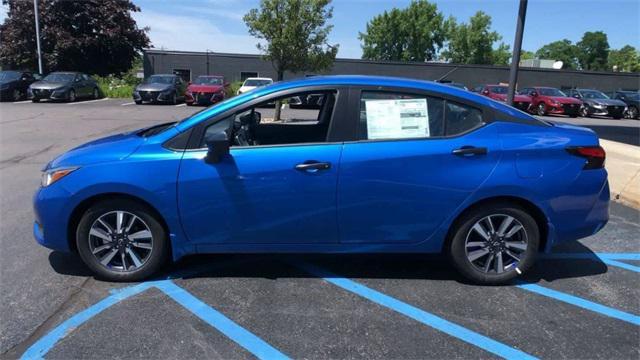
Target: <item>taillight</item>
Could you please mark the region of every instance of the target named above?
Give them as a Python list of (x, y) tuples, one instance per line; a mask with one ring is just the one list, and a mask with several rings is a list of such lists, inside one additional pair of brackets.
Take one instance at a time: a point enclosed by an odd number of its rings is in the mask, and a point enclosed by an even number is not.
[(586, 161), (583, 169), (587, 170), (590, 169), (599, 169), (604, 167), (605, 160), (606, 154), (603, 148), (599, 146), (573, 146), (571, 147), (567, 147), (566, 149), (570, 154), (584, 158)]

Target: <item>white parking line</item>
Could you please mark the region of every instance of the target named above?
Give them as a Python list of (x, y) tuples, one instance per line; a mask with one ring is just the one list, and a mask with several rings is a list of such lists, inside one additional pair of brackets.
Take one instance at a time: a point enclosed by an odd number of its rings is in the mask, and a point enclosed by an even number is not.
[(182, 104), (175, 105), (175, 107), (179, 107), (186, 106), (186, 103), (182, 103)]
[(126, 106), (135, 104), (135, 102), (131, 102), (127, 103), (121, 104), (121, 106)]
[(18, 104), (29, 103), (33, 102), (30, 100), (26, 100), (22, 101), (12, 102), (14, 104)]
[(77, 102), (69, 103), (66, 105), (73, 105), (84, 104), (96, 102), (105, 101), (110, 99), (107, 97), (105, 97), (105, 98), (93, 100)]

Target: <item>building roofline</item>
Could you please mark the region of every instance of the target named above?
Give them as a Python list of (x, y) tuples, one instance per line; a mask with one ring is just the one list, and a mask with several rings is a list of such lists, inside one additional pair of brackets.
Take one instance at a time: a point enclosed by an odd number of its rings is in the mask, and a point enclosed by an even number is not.
[[(435, 62), (410, 62), (382, 60), (353, 59), (351, 58), (336, 58), (335, 63), (347, 63), (366, 64), (412, 66), (423, 66), (449, 68), (462, 67), (460, 68), (497, 69), (509, 70), (510, 66), (488, 65), (462, 64), (458, 64)], [(149, 48), (143, 50), (144, 53), (155, 54), (198, 56), (205, 56), (208, 54), (212, 56), (235, 58), (242, 58), (259, 59), (263, 56), (259, 54), (225, 53), (219, 52), (203, 52), (170, 50), (160, 50)], [(634, 77), (640, 77), (640, 73), (627, 72), (594, 71), (582, 70), (560, 69), (555, 69), (528, 67), (521, 66), (520, 69), (532, 72), (547, 72), (568, 73), (598, 75), (612, 75)]]

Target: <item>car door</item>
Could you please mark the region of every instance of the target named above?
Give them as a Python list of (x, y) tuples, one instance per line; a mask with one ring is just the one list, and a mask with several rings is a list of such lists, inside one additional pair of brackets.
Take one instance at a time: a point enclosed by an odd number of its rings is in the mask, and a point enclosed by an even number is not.
[(407, 244), (423, 242), (477, 190), (497, 164), (500, 154), (495, 126), (486, 125), (488, 115), (479, 108), (464, 102), (416, 93), (405, 93), (401, 91), (362, 91), (359, 97), (359, 112), (358, 141), (345, 143), (341, 159), (337, 207), (341, 243)]
[[(223, 245), (260, 244), (264, 245), (301, 244), (322, 244), (338, 242), (336, 214), (336, 185), (342, 142), (289, 143), (274, 145), (232, 146), (228, 154), (215, 163), (206, 162), (207, 150), (202, 148), (204, 134), (233, 129), (239, 115), (232, 109), (233, 115), (213, 119), (204, 129), (195, 128), (193, 137), (200, 143), (194, 150), (186, 151), (182, 160), (178, 180), (178, 202), (183, 228), (190, 241), (197, 245)], [(340, 113), (341, 101), (337, 103), (330, 113), (329, 122), (337, 121), (332, 116)], [(256, 105), (257, 109), (264, 113), (275, 110)]]

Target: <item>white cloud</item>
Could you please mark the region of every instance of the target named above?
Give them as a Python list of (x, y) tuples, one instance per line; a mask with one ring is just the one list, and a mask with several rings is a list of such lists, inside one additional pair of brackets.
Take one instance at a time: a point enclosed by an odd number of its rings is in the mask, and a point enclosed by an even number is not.
[(0, 23), (3, 23), (6, 17), (7, 17), (8, 9), (8, 5), (3, 5), (5, 4), (0, 3)]
[(180, 15), (164, 14), (157, 12), (144, 10), (133, 15), (139, 27), (150, 27), (149, 36), (154, 47), (158, 49), (163, 48), (169, 50), (198, 51), (204, 51), (208, 49), (215, 52), (246, 53), (258, 53), (256, 46), (258, 40), (250, 35), (236, 34), (230, 34), (222, 30), (206, 19), (198, 17)]

